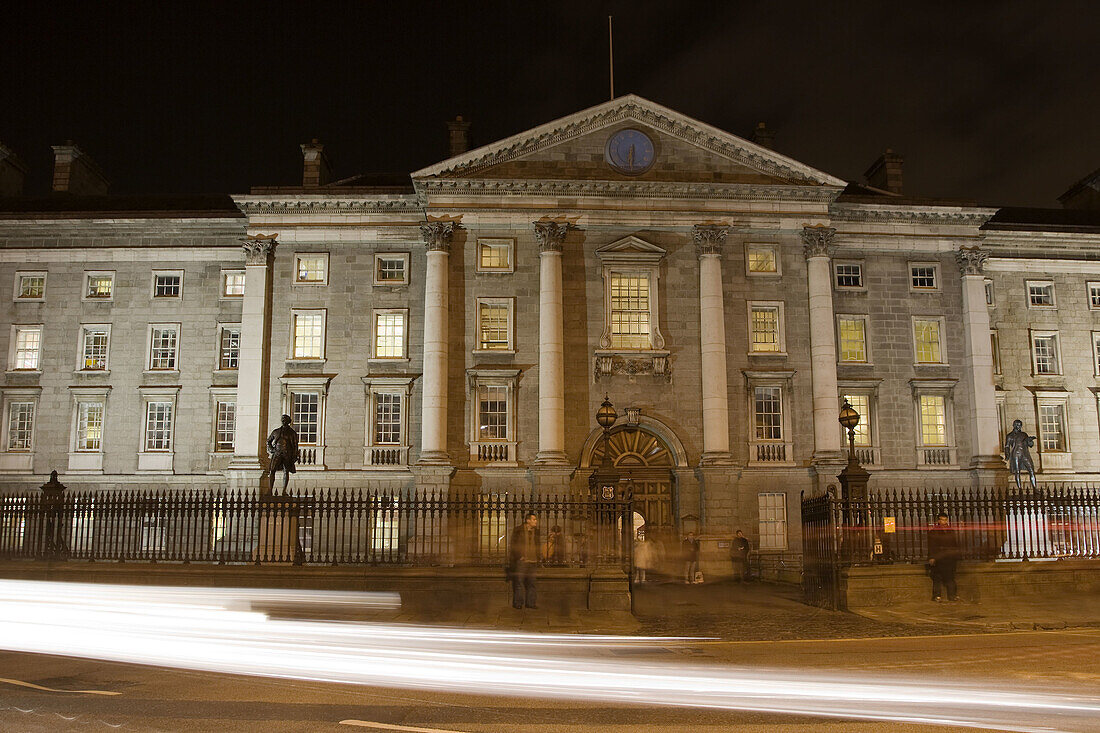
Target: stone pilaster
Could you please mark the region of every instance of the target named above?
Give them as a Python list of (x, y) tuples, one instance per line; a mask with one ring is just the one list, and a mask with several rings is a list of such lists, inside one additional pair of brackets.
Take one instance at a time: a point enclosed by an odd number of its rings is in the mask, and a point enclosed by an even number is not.
[(812, 391), (814, 438), (813, 464), (828, 464), (827, 472), (834, 474), (833, 466), (843, 461), (840, 429), (838, 425), (839, 403), (836, 365), (837, 359), (834, 332), (834, 318), (830, 256), (836, 231), (833, 227), (816, 226), (804, 228), (801, 233), (807, 265), (809, 308)]
[(544, 465), (563, 465), (567, 463), (564, 433), (565, 402), (564, 395), (564, 351), (562, 277), (562, 252), (565, 239), (571, 225), (567, 222), (557, 222), (544, 220), (533, 223), (540, 254), (539, 335), (539, 418), (538, 451), (535, 462)]
[(694, 225), (693, 238), (697, 246), (700, 263), (700, 327), (703, 452), (701, 464), (722, 464), (730, 462), (728, 391), (721, 254), (729, 231), (728, 225)]
[(992, 346), (990, 336), (990, 320), (986, 302), (983, 269), (988, 253), (976, 246), (963, 247), (956, 252), (956, 261), (960, 269), (962, 285), (965, 353), (964, 365), (968, 373), (973, 399), (973, 429), (971, 469), (1004, 469), (1004, 463), (1000, 456), (999, 433), (995, 394)]
[(419, 462), (423, 464), (450, 464), (450, 459), (447, 450), (447, 397), (449, 290), (449, 253), (454, 230), (454, 222), (433, 221), (422, 225), (420, 229), (427, 252), (425, 284), (421, 449)]
[(230, 472), (241, 472), (237, 478), (240, 486), (258, 485), (262, 469), (261, 456), (265, 456), (270, 350), (271, 270), (276, 244), (276, 235), (257, 234), (242, 239), (245, 256), (245, 290), (242, 300), (241, 333), (236, 402), (236, 426), (233, 458), (229, 466)]

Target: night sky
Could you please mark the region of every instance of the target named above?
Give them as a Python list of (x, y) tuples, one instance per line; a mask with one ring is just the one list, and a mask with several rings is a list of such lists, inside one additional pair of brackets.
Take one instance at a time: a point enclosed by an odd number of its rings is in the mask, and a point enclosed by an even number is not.
[(855, 180), (887, 146), (904, 155), (906, 193), (1003, 205), (1058, 206), (1057, 196), (1100, 165), (1100, 84), (1096, 81), (1100, 4), (1024, 2), (864, 3), (793, 2), (451, 2), (140, 4), (22, 2), (5, 6), (0, 91), (0, 139), (29, 164), (28, 196), (48, 192), (52, 145), (72, 139), (101, 164), (116, 193), (247, 192), (250, 185), (293, 185), (301, 181), (299, 144), (317, 136), (325, 145), (339, 178), (365, 172), (410, 172), (446, 157), (446, 121), (460, 113), (472, 122), (473, 144), (481, 145), (608, 100), (607, 15), (614, 15), (616, 94), (635, 93), (743, 137), (761, 120), (775, 131), (778, 151), (847, 180)]

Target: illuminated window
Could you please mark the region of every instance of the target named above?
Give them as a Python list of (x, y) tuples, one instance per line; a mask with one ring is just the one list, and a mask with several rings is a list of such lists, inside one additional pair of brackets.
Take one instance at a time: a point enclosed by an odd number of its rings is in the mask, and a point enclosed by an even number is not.
[(80, 401), (77, 405), (77, 417), (75, 450), (79, 452), (100, 452), (102, 445), (102, 435), (105, 406), (103, 402)]
[(864, 288), (863, 279), (862, 264), (849, 262), (837, 262), (835, 265), (835, 280), (837, 289), (852, 288)]
[(787, 528), (786, 497), (784, 493), (758, 493), (758, 512), (759, 550), (783, 550), (787, 548)]
[(241, 330), (239, 326), (222, 326), (220, 330), (218, 370), (234, 370), (239, 369)]
[(12, 370), (22, 370), (35, 371), (40, 369), (42, 342), (42, 326), (37, 325), (33, 326), (12, 326), (12, 349), (10, 365)]
[(1035, 308), (1046, 307), (1051, 308), (1055, 307), (1055, 294), (1053, 282), (1047, 281), (1028, 281), (1026, 285), (1028, 294), (1028, 306)]
[(146, 405), (145, 452), (166, 452), (172, 449), (172, 436), (174, 403), (169, 401), (149, 401)]
[(86, 371), (104, 371), (108, 369), (109, 342), (110, 336), (110, 327), (106, 325), (86, 325), (82, 327), (81, 362), (80, 369)]
[(402, 394), (397, 392), (376, 392), (374, 396), (374, 424), (373, 445), (402, 445)]
[(153, 272), (153, 298), (180, 298), (182, 293), (183, 271)]
[(103, 273), (94, 272), (90, 273), (86, 273), (84, 299), (109, 300), (113, 297), (113, 289), (114, 273)]
[(175, 324), (168, 325), (154, 325), (150, 327), (150, 347), (149, 370), (176, 370), (178, 366), (178, 340), (179, 326)]
[(650, 326), (650, 280), (647, 273), (632, 273), (612, 272), (610, 286), (611, 315), (611, 347), (627, 349), (651, 349)]
[(34, 401), (10, 401), (8, 405), (8, 416), (6, 450), (10, 452), (24, 452), (32, 450), (32, 442), (36, 405)]
[(748, 275), (779, 274), (779, 261), (775, 246), (748, 244), (746, 248), (746, 267)]
[(15, 300), (34, 301), (38, 301), (43, 300), (45, 296), (46, 280), (46, 272), (20, 272), (16, 274), (15, 291), (14, 296)]
[(319, 310), (303, 310), (301, 311), (292, 311), (292, 342), (291, 359), (324, 359), (325, 325), (325, 311)]
[(1061, 374), (1060, 359), (1058, 344), (1058, 334), (1050, 332), (1032, 332), (1032, 348), (1034, 375), (1054, 375)]
[(750, 353), (781, 353), (785, 351), (782, 329), (782, 306), (777, 303), (749, 303)]
[(291, 411), (292, 425), (298, 433), (299, 445), (319, 446), (321, 426), (321, 394), (317, 392), (296, 392), (291, 392)]
[(510, 239), (478, 239), (478, 258), (477, 271), (482, 272), (509, 272), (513, 271), (512, 255), (514, 242)]
[(215, 451), (222, 452), (232, 452), (234, 448), (236, 413), (236, 402), (229, 400), (217, 400), (215, 410)]
[(222, 284), (222, 296), (228, 298), (239, 297), (243, 297), (245, 292), (246, 272), (242, 270), (226, 270), (221, 272)]
[(939, 364), (944, 363), (942, 344), (942, 318), (914, 318), (913, 323), (916, 363), (921, 364)]
[(757, 441), (783, 441), (782, 389), (777, 386), (756, 386), (754, 390), (754, 421), (755, 437)]
[(379, 285), (403, 285), (408, 284), (409, 254), (405, 253), (380, 253), (375, 255), (374, 284)]
[[(870, 395), (857, 393), (841, 395), (841, 405), (845, 399), (849, 404), (860, 416), (860, 420), (853, 430), (855, 445), (863, 447), (872, 446)], [(841, 430), (844, 444), (848, 442), (847, 430), (842, 427)]]
[(509, 434), (508, 429), (508, 389), (506, 385), (479, 385), (477, 392), (478, 418), (478, 440), (507, 440)]
[(373, 359), (406, 359), (406, 319), (407, 315), (404, 310), (386, 310), (374, 312), (374, 350)]
[(296, 254), (295, 259), (295, 284), (311, 284), (318, 285), (327, 283), (328, 267), (328, 253), (318, 253), (316, 254)]
[(918, 399), (920, 426), (920, 437), (922, 446), (947, 446), (947, 432), (946, 399), (941, 395), (920, 395)]
[(933, 290), (938, 289), (938, 275), (939, 265), (935, 263), (910, 263), (910, 290)]
[(495, 351), (507, 351), (512, 349), (511, 334), (512, 303), (511, 299), (478, 299), (477, 304), (478, 332), (478, 350)]
[(843, 362), (858, 363), (864, 363), (868, 362), (867, 353), (867, 320), (865, 316), (838, 316), (839, 361)]
[(1042, 452), (1067, 452), (1067, 444), (1065, 422), (1065, 405), (1062, 401), (1055, 403), (1039, 403), (1039, 422), (1040, 444)]

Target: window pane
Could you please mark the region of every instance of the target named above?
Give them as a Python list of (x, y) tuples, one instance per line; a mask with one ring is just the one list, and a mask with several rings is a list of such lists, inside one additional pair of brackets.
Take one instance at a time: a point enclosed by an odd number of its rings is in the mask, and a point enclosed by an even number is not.
[(296, 392), (291, 394), (292, 400), (292, 407), (291, 414), (293, 427), (297, 430), (300, 444), (309, 445), (318, 445), (319, 437), (319, 417), (320, 395), (316, 393), (300, 393)]
[(105, 370), (107, 366), (108, 342), (108, 330), (98, 328), (85, 328), (83, 332), (83, 354), (82, 369), (87, 370)]
[(1002, 372), (999, 349), (999, 337), (997, 331), (990, 331), (991, 346), (994, 374), (1000, 375)]
[(611, 348), (646, 349), (651, 348), (650, 333), (650, 312), (649, 279), (648, 275), (612, 273), (610, 285), (611, 319)]
[(230, 451), (234, 450), (236, 403), (229, 401), (218, 401), (216, 409), (215, 436), (215, 451)]
[(777, 441), (782, 440), (782, 412), (781, 387), (755, 387), (754, 392), (754, 414), (755, 436), (757, 441)]
[(984, 284), (985, 286), (985, 296), (987, 305), (994, 305), (994, 293), (993, 282), (987, 279)]
[(322, 313), (295, 313), (294, 318), (294, 339), (293, 358), (308, 359), (321, 359), (323, 354), (324, 326)]
[(375, 358), (405, 358), (404, 342), (405, 318), (403, 313), (376, 313), (375, 318)]
[(152, 331), (150, 368), (154, 370), (171, 370), (176, 368), (177, 331), (175, 327), (154, 327)]
[(775, 250), (769, 247), (750, 247), (747, 252), (748, 264), (748, 269), (750, 273), (773, 273), (777, 272), (777, 264)]
[(89, 276), (88, 281), (87, 298), (110, 298), (112, 294), (113, 284), (113, 276)]
[(44, 297), (45, 285), (45, 276), (39, 275), (21, 275), (19, 281), (18, 298), (38, 299)]
[(846, 362), (866, 362), (866, 344), (865, 321), (861, 318), (841, 318), (839, 322), (840, 360)]
[(17, 328), (15, 336), (14, 370), (39, 370), (40, 361), (42, 330), (38, 327), (32, 328)]
[(1064, 404), (1040, 404), (1039, 409), (1041, 443), (1043, 451), (1062, 452), (1066, 450), (1064, 416)]
[(296, 278), (297, 282), (308, 282), (313, 283), (320, 282), (324, 282), (326, 278), (326, 257), (322, 255), (297, 255), (297, 267)]
[(158, 274), (155, 276), (154, 291), (154, 297), (180, 297), (182, 278), (179, 274)]
[(751, 351), (756, 352), (780, 352), (779, 331), (779, 312), (777, 307), (753, 307), (751, 314)]
[(1036, 374), (1060, 374), (1057, 351), (1057, 337), (1053, 335), (1033, 336), (1033, 346)]
[(9, 403), (9, 415), (7, 451), (29, 451), (32, 447), (31, 443), (33, 428), (35, 408), (35, 403), (30, 401), (22, 401)]
[(506, 350), (509, 346), (508, 314), (509, 310), (507, 304), (493, 303), (479, 303), (479, 349), (486, 350)]
[(787, 545), (786, 510), (785, 494), (779, 493), (762, 493), (758, 495), (759, 537), (759, 546), (761, 550), (768, 550), (785, 549)]
[(375, 279), (379, 282), (404, 282), (405, 278), (405, 262), (403, 257), (380, 257), (376, 259), (377, 270)]
[(917, 363), (942, 363), (942, 354), (940, 337), (940, 320), (930, 320), (916, 319), (914, 323)]
[(1090, 307), (1096, 309), (1100, 309), (1100, 283), (1089, 283), (1089, 297)]
[[(859, 446), (868, 446), (872, 445), (870, 428), (871, 420), (869, 405), (869, 396), (865, 394), (845, 394), (842, 399), (847, 400), (851, 408), (855, 410), (860, 416), (860, 420), (854, 431), (855, 444)], [(842, 427), (845, 441), (847, 441), (847, 431)]]
[(1054, 293), (1053, 284), (1047, 283), (1028, 283), (1029, 304), (1032, 306), (1054, 306)]
[(80, 402), (78, 405), (76, 447), (76, 451), (99, 451), (101, 447), (104, 406), (103, 402)]
[(946, 431), (946, 420), (945, 397), (936, 395), (920, 395), (919, 402), (921, 438), (921, 444), (925, 446), (947, 446)]
[(173, 404), (169, 402), (148, 402), (147, 411), (145, 446), (145, 451), (167, 451), (171, 450), (172, 428), (172, 416)]
[(836, 282), (838, 287), (862, 287), (862, 266), (859, 264), (836, 264)]
[(378, 445), (401, 445), (401, 395), (397, 393), (378, 393), (374, 395), (375, 401), (375, 427), (373, 444)]
[(911, 283), (913, 288), (918, 289), (932, 289), (936, 287), (936, 268), (931, 265), (916, 265), (911, 267)]
[(508, 436), (507, 413), (507, 388), (503, 386), (489, 386), (481, 385), (478, 389), (479, 440), (505, 440)]
[(245, 281), (246, 277), (245, 272), (238, 271), (224, 272), (223, 294), (230, 297), (243, 296), (245, 289)]
[(480, 269), (510, 269), (510, 257), (511, 247), (510, 243), (504, 242), (479, 242), (479, 255)]
[(240, 328), (223, 328), (221, 334), (219, 365), (219, 369), (226, 370), (238, 369), (239, 365), (240, 347)]

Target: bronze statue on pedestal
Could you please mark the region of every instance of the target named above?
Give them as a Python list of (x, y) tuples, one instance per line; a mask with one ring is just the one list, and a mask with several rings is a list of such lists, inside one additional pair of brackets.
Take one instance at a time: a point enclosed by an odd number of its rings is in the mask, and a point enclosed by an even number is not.
[(1010, 472), (1014, 475), (1018, 490), (1022, 490), (1021, 481), (1021, 473), (1026, 471), (1029, 477), (1031, 489), (1036, 491), (1036, 480), (1033, 460), (1028, 450), (1035, 445), (1035, 437), (1029, 435), (1022, 430), (1022, 421), (1018, 419), (1013, 421), (1013, 430), (1005, 437), (1004, 452)]

